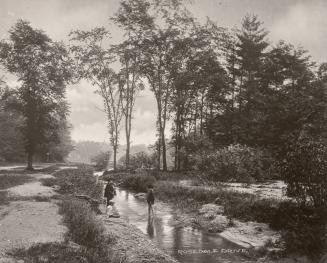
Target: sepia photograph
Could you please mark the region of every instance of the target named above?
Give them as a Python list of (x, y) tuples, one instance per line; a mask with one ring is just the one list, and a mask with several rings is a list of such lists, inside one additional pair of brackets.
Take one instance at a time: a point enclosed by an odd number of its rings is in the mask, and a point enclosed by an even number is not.
[(0, 0), (0, 263), (261, 263), (327, 263), (327, 0)]

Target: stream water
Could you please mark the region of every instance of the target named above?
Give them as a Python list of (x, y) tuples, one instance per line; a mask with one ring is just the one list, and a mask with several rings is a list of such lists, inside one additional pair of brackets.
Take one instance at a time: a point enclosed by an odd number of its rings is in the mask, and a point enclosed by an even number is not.
[(113, 200), (120, 216), (138, 228), (157, 244), (162, 250), (176, 258), (179, 262), (192, 263), (199, 263), (203, 262), (207, 263), (216, 262), (253, 262), (247, 256), (247, 250), (241, 248), (216, 234), (212, 234), (190, 227), (185, 227), (181, 224), (176, 224), (176, 215), (172, 208), (168, 205), (157, 201), (154, 207), (154, 216), (148, 217), (148, 209), (146, 201), (135, 197), (133, 193), (121, 189), (117, 189), (117, 195)]

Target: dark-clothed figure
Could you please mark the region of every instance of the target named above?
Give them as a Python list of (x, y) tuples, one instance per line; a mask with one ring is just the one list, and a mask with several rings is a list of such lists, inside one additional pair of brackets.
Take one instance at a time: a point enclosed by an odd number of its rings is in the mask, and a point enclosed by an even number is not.
[(155, 198), (154, 195), (153, 188), (152, 186), (148, 186), (147, 200), (148, 206), (149, 216), (152, 210), (152, 215), (153, 213), (153, 206)]
[(112, 205), (111, 199), (113, 199), (116, 194), (116, 192), (112, 182), (110, 181), (108, 181), (108, 182), (105, 189), (104, 196), (105, 198), (106, 196), (107, 202), (107, 206)]

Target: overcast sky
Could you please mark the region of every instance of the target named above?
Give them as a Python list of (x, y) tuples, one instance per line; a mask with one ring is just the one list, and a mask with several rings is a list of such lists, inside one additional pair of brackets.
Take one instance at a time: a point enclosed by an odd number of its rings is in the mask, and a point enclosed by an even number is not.
[[(314, 61), (321, 62), (327, 61), (327, 1), (323, 0), (192, 0), (192, 4), (188, 5), (190, 10), (198, 19), (203, 20), (208, 16), (222, 26), (231, 27), (238, 27), (246, 13), (257, 14), (270, 33), (269, 38), (273, 44), (281, 39), (285, 40), (295, 45), (300, 45), (309, 51)], [(119, 32), (110, 27), (108, 18), (118, 9), (119, 0), (0, 0), (0, 38), (7, 38), (9, 28), (20, 18), (29, 20), (33, 27), (43, 29), (54, 40), (60, 40), (67, 41), (67, 36), (71, 30), (80, 29), (86, 30), (98, 26), (106, 26), (114, 31), (112, 36), (118, 36)], [(102, 101), (94, 92), (94, 88), (84, 81), (76, 85), (68, 87), (67, 97), (71, 107), (70, 121), (73, 125), (72, 136), (74, 140), (108, 141), (105, 116), (101, 111)], [(148, 144), (153, 143), (155, 139), (156, 106), (152, 93), (146, 89), (137, 100), (134, 116), (133, 126), (132, 143), (137, 144), (143, 143)], [(7, 81), (12, 85), (16, 82), (8, 76)], [(124, 137), (122, 137), (121, 143), (124, 144)]]

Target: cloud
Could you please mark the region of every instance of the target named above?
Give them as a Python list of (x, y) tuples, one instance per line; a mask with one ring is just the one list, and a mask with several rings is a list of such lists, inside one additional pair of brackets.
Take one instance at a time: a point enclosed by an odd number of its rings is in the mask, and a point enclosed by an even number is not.
[(94, 94), (95, 88), (85, 81), (82, 81), (78, 84), (67, 88), (67, 99), (71, 107), (69, 108), (71, 109), (70, 120), (73, 125), (86, 124), (91, 124), (99, 122), (103, 122), (106, 120), (104, 112), (102, 111), (103, 107), (102, 99), (98, 94)]
[(327, 19), (325, 13), (321, 10), (327, 10), (327, 2), (321, 1), (298, 1), (296, 4), (289, 8), (288, 12), (273, 24), (270, 29), (272, 38), (275, 39), (283, 39), (295, 45), (302, 46), (306, 49), (308, 49), (314, 60), (321, 62), (327, 59), (325, 49), (325, 45), (327, 42), (327, 35), (325, 29), (327, 26)]

